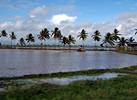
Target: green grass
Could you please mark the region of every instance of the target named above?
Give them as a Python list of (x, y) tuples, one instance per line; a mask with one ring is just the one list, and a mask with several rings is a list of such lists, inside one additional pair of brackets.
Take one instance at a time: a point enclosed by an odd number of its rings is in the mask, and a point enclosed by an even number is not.
[(0, 92), (0, 100), (101, 100), (99, 99), (104, 100), (136, 100), (137, 98), (137, 76), (135, 75), (129, 75), (125, 76), (122, 76), (115, 78), (107, 80), (97, 80), (93, 81), (93, 80), (80, 81), (74, 82), (68, 85), (63, 86), (51, 84), (45, 83), (47, 84), (38, 84), (29, 88), (25, 88), (21, 89), (19, 88), (17, 89), (4, 92)]
[(64, 86), (54, 84), (44, 83), (38, 83), (34, 84), (27, 82), (16, 82), (15, 80), (15, 83), (20, 84), (26, 84), (26, 86), (20, 87), (22, 86), (14, 87), (8, 87), (8, 89), (6, 91), (2, 92), (0, 92), (0, 100), (101, 100), (99, 99), (104, 100), (133, 100), (137, 99), (137, 76), (135, 71), (137, 70), (137, 66), (130, 66), (132, 67), (128, 67), (120, 69), (96, 69), (84, 71), (72, 72), (63, 72), (48, 74), (31, 75), (22, 77), (6, 78), (1, 78), (1, 82), (3, 80), (9, 82), (10, 84), (9, 80), (13, 80), (12, 84), (13, 82), (14, 84), (14, 79), (27, 79), (32, 78), (30, 79), (34, 80), (38, 78), (43, 78), (60, 77), (64, 77), (80, 75), (95, 75), (102, 74), (108, 72), (128, 73), (129, 73), (129, 75), (121, 76), (107, 80), (100, 79), (96, 80), (86, 80), (73, 82), (68, 85), (64, 85)]

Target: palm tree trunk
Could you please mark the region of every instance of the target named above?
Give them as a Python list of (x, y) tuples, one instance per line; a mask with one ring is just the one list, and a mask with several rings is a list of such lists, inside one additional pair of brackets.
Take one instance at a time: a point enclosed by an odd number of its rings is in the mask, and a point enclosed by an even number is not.
[(29, 43), (29, 50), (30, 48), (30, 41)]
[(65, 43), (64, 45), (64, 50), (65, 48)]
[(46, 39), (45, 41), (45, 50), (46, 48)]
[(41, 41), (41, 50), (42, 48), (42, 39)]
[(83, 48), (84, 50), (84, 40), (82, 40)]
[(11, 49), (12, 47), (12, 38), (11, 40)]
[(1, 35), (1, 43), (2, 45), (2, 41), (3, 37)]
[(58, 40), (58, 46), (60, 50), (59, 42), (59, 38)]
[(55, 50), (56, 42), (56, 38), (55, 41), (54, 48)]
[(71, 44), (69, 44), (69, 49), (71, 49)]

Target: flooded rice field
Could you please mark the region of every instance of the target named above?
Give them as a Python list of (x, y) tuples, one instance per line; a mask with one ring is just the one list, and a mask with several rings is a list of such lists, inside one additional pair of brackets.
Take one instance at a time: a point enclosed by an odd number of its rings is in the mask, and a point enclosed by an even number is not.
[(0, 49), (0, 77), (7, 77), (20, 76), (34, 74), (43, 74), (47, 73), (64, 72), (76, 71), (94, 69), (104, 69), (108, 68), (110, 69), (115, 68), (119, 68), (128, 67), (133, 65), (137, 65), (137, 55), (132, 55), (119, 53), (111, 51), (91, 51), (81, 52), (77, 52), (74, 50), (30, 50), (6, 49)]

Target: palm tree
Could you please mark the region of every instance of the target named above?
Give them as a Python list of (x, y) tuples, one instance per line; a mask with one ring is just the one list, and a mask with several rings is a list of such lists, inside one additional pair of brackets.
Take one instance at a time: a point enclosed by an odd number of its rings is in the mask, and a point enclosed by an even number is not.
[(83, 49), (84, 47), (84, 42), (86, 39), (88, 35), (87, 34), (89, 33), (85, 33), (87, 32), (83, 29), (80, 33), (81, 34), (76, 37), (79, 37), (79, 41), (81, 38), (83, 43), (82, 42), (83, 45)]
[(5, 30), (4, 30), (2, 31), (1, 32), (1, 36), (0, 34), (1, 39), (1, 43), (0, 44), (2, 43), (2, 39), (3, 37), (7, 37), (7, 34)]
[(26, 40), (28, 44), (29, 42), (29, 46), (30, 46), (30, 42), (35, 42), (35, 40), (31, 33), (28, 34)]
[(126, 41), (129, 40), (124, 38), (126, 37), (121, 37), (119, 41), (119, 46), (126, 46), (124, 45), (129, 42)]
[(11, 40), (11, 48), (12, 46), (12, 40), (16, 40), (16, 37), (13, 31), (10, 35), (9, 33)]
[(122, 34), (117, 34), (120, 32), (116, 29), (114, 29), (114, 33), (111, 35), (113, 35), (113, 39), (116, 41), (119, 39), (121, 38), (117, 35), (121, 35)]
[(44, 34), (45, 46), (45, 50), (46, 48), (46, 38), (47, 40), (50, 39), (50, 35), (48, 30), (47, 29), (46, 27), (44, 30)]
[[(55, 43), (56, 46), (56, 40), (58, 37), (57, 38), (57, 34), (59, 30), (57, 27), (54, 29), (54, 32), (53, 30), (51, 31), (52, 33), (51, 37), (52, 36), (54, 35)], [(55, 45), (54, 48), (55, 50)]]
[(57, 34), (58, 42), (58, 46), (60, 50), (59, 44), (63, 36), (62, 35), (60, 30), (58, 30)]
[(131, 43), (135, 41), (136, 40), (132, 37), (129, 38), (129, 43)]
[(42, 40), (46, 39), (44, 38), (44, 34), (43, 29), (40, 33), (40, 34), (37, 35), (38, 38), (41, 42), (41, 49), (42, 47)]
[(25, 44), (25, 42), (23, 38), (19, 38), (21, 39), (19, 41), (21, 45)]
[(112, 34), (109, 32), (106, 34), (104, 41), (103, 39), (103, 45), (104, 43), (107, 44), (109, 43), (111, 46), (114, 45), (114, 42)]
[(64, 48), (65, 48), (65, 44), (67, 44), (69, 40), (68, 39), (68, 38), (64, 36), (62, 40), (62, 44), (64, 44)]
[(71, 48), (71, 43), (75, 44), (76, 40), (75, 41), (74, 36), (73, 38), (71, 34), (70, 36), (69, 34), (68, 39), (69, 48)]
[(42, 40), (45, 40), (45, 50), (46, 48), (46, 39), (49, 39), (50, 37), (49, 30), (48, 32), (47, 28), (46, 28), (40, 32), (41, 33), (37, 35), (38, 39), (41, 40), (41, 49), (42, 47)]
[(98, 36), (101, 36), (99, 31), (97, 30), (93, 33), (95, 34), (90, 37), (94, 37), (93, 38), (95, 42), (95, 48), (96, 46), (96, 41), (100, 41), (101, 38)]

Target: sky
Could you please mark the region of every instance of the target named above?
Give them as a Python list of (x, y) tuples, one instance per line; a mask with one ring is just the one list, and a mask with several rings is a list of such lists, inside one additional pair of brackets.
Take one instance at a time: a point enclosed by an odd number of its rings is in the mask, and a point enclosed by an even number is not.
[[(119, 34), (123, 34), (119, 37), (124, 37), (128, 39), (128, 38), (133, 37), (137, 42), (137, 35), (135, 35), (136, 30), (133, 30), (137, 28), (137, 0), (0, 0), (0, 31), (5, 30), (9, 34), (12, 32), (14, 32), (17, 38), (13, 43), (14, 44), (18, 43), (20, 38), (22, 38), (26, 39), (26, 35), (30, 33), (32, 33), (36, 40), (34, 44), (40, 44), (40, 40), (37, 39), (37, 35), (39, 34), (42, 29), (47, 28), (50, 32), (51, 35), (51, 30), (54, 30), (56, 26), (57, 27), (61, 30), (62, 35), (67, 37), (71, 35), (75, 38), (76, 42), (75, 44), (78, 45), (82, 44), (82, 40), (79, 40), (78, 36), (82, 30), (83, 28), (88, 34), (88, 38), (84, 41), (85, 45), (94, 45), (95, 43), (93, 39), (91, 37), (97, 29), (98, 30), (99, 30), (102, 36), (100, 42), (97, 43), (97, 46), (101, 44), (103, 39), (107, 32), (113, 33), (116, 28), (119, 30)], [(10, 42), (9, 35), (8, 36), (7, 38), (3, 38), (2, 43), (3, 44), (10, 44)], [(47, 44), (54, 44), (54, 40), (52, 36), (47, 42)]]

